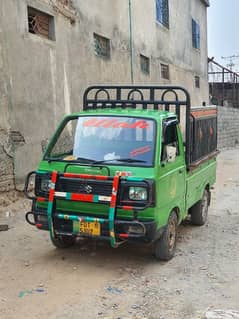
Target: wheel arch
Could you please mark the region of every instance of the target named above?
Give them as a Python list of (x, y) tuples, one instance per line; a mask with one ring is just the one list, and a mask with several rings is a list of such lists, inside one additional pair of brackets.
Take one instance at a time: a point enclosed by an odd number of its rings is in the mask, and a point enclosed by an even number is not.
[(209, 194), (208, 199), (208, 205), (212, 204), (211, 203), (211, 190), (210, 192), (211, 187), (209, 182), (208, 182), (205, 187), (203, 191), (203, 193), (206, 189), (208, 192), (208, 196)]
[(180, 208), (177, 206), (175, 207), (171, 210), (170, 214), (174, 211), (176, 213), (178, 221), (178, 225), (180, 222)]

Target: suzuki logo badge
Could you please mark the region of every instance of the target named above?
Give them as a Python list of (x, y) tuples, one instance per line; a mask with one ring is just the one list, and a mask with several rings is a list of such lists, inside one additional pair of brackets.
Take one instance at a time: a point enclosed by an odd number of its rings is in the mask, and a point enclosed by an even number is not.
[(87, 184), (84, 188), (85, 192), (88, 194), (92, 193), (93, 189), (92, 186), (88, 185)]

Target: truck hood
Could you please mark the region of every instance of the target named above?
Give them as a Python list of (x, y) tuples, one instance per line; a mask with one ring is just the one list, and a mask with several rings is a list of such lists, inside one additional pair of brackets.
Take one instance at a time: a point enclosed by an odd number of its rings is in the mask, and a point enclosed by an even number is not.
[(155, 177), (156, 172), (154, 167), (141, 167), (129, 166), (123, 165), (125, 166), (108, 165), (104, 165), (104, 164), (96, 166), (81, 164), (70, 163), (53, 161), (51, 162), (46, 161), (42, 161), (38, 167), (38, 171), (51, 172), (53, 171), (75, 173), (92, 175), (115, 176), (116, 174), (120, 174), (123, 176), (128, 176), (147, 179), (151, 179)]

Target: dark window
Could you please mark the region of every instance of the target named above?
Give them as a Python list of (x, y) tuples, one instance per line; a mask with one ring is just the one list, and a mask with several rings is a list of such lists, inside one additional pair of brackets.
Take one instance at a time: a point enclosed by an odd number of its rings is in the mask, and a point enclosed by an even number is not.
[(177, 124), (169, 124), (167, 127), (167, 122), (164, 122), (163, 125), (165, 126), (164, 133), (162, 139), (162, 144), (161, 161), (165, 161), (172, 162), (174, 161), (176, 156), (179, 156), (179, 146), (177, 128)]
[(95, 33), (94, 34), (94, 38), (95, 54), (98, 56), (105, 58), (110, 58), (110, 41), (109, 39), (99, 35)]
[(140, 55), (140, 63), (141, 71), (146, 74), (150, 74), (150, 59), (147, 57), (143, 55)]
[(192, 44), (194, 48), (199, 49), (200, 49), (200, 26), (193, 18), (192, 21)]
[(46, 13), (40, 11), (31, 7), (28, 7), (28, 29), (30, 33), (42, 36), (43, 37), (53, 40), (55, 40), (54, 27), (54, 17)]
[(199, 76), (195, 76), (195, 86), (196, 88), (200, 88), (200, 77)]
[(170, 79), (169, 70), (169, 65), (163, 64), (161, 64), (161, 77), (164, 79), (170, 80), (168, 79)]
[(158, 22), (165, 26), (165, 27), (169, 28), (169, 9), (168, 0), (156, 0), (156, 18), (157, 22)]

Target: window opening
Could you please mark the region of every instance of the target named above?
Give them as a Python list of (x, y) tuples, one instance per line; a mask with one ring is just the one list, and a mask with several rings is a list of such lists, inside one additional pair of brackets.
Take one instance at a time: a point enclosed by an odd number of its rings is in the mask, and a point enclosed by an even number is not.
[(199, 76), (195, 76), (195, 86), (196, 88), (200, 88), (200, 77)]
[(146, 74), (150, 74), (150, 59), (147, 57), (143, 55), (140, 55), (140, 63), (141, 71)]
[(105, 58), (110, 58), (110, 39), (104, 37), (95, 33), (94, 34), (94, 38), (95, 54), (98, 56)]
[(169, 9), (168, 0), (156, 0), (156, 18), (157, 22), (158, 22), (165, 26), (165, 27), (169, 28)]
[[(170, 124), (165, 128), (162, 139), (162, 144), (161, 161), (163, 162), (165, 161), (170, 162), (174, 162), (177, 156), (179, 156), (179, 146), (177, 129), (177, 125), (175, 124)], [(164, 125), (167, 125), (167, 122), (164, 122)]]
[(51, 40), (55, 40), (54, 33), (54, 17), (48, 14), (38, 10), (31, 7), (28, 7), (28, 29), (30, 33), (38, 35), (47, 38)]
[(192, 21), (192, 44), (194, 48), (199, 49), (200, 49), (200, 26), (193, 18)]
[(168, 79), (170, 79), (169, 70), (169, 65), (163, 64), (161, 64), (161, 77), (164, 79), (170, 80)]

